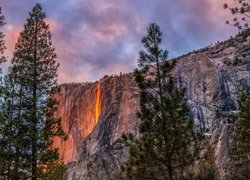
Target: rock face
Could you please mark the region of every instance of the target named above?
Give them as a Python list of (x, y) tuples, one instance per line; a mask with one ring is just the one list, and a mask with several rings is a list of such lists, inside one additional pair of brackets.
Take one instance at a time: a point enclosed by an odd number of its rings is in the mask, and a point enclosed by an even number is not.
[[(69, 179), (118, 179), (119, 166), (128, 158), (128, 147), (120, 141), (120, 137), (123, 132), (130, 132), (136, 136), (139, 137), (138, 128), (140, 123), (135, 114), (139, 109), (139, 90), (136, 84), (133, 80), (131, 74), (110, 77), (106, 76), (98, 82), (85, 84), (66, 84), (62, 85), (62, 93), (56, 97), (60, 101), (56, 116), (62, 118), (63, 128), (69, 137), (68, 141), (64, 142), (59, 139), (55, 139), (55, 146), (59, 148), (61, 156), (63, 157), (69, 168)], [(173, 72), (176, 82), (176, 86), (187, 89), (186, 94), (188, 104), (190, 108), (190, 114), (194, 119), (198, 128), (208, 137), (215, 150), (216, 160), (222, 176), (226, 174), (226, 168), (230, 150), (233, 142), (234, 124), (237, 119), (238, 103), (240, 93), (250, 87), (250, 36), (249, 32), (236, 36), (236, 37), (211, 47), (204, 48), (175, 59), (178, 62)]]
[(56, 117), (60, 117), (62, 120), (62, 124), (64, 131), (68, 136), (68, 141), (64, 142), (57, 138), (55, 140), (54, 146), (59, 148), (60, 155), (63, 157), (65, 164), (79, 159), (79, 152), (81, 152), (83, 139), (91, 133), (96, 125), (96, 101), (97, 89), (98, 83), (94, 83), (92, 84), (67, 84), (61, 85), (61, 95), (56, 96), (56, 99), (60, 102), (58, 107), (58, 111), (56, 111)]
[[(81, 84), (67, 84), (61, 85), (61, 94), (55, 97), (60, 102), (56, 114), (57, 117), (61, 117), (64, 131), (68, 134), (68, 140), (65, 142), (57, 138), (55, 140), (54, 146), (58, 148), (61, 156), (64, 160), (65, 164), (72, 163), (72, 166), (77, 167), (77, 165), (84, 156), (81, 166), (88, 166), (92, 161), (87, 162), (88, 157), (96, 156), (99, 154), (102, 156), (102, 151), (106, 151), (110, 145), (114, 144), (121, 136), (123, 132), (130, 132), (134, 134), (138, 134), (138, 126), (139, 122), (136, 117), (136, 113), (139, 107), (139, 90), (132, 78), (131, 73), (117, 77), (110, 77), (106, 76), (98, 82)], [(86, 176), (87, 171), (82, 172), (81, 168), (75, 168), (80, 170), (72, 173), (77, 173), (77, 177), (83, 173), (82, 177)], [(102, 163), (104, 163), (103, 157), (97, 159)], [(117, 164), (114, 164), (114, 168), (117, 168)], [(100, 173), (100, 177), (105, 176)], [(119, 158), (113, 161), (119, 161)], [(105, 162), (105, 163), (109, 163), (109, 161)], [(106, 173), (108, 172), (104, 171), (102, 172)], [(97, 165), (96, 161), (94, 164)], [(104, 166), (103, 164), (99, 166)]]

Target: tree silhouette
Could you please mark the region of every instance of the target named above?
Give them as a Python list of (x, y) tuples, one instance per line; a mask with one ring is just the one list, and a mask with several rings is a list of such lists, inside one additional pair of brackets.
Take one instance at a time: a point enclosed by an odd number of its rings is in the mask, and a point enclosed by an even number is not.
[(226, 21), (226, 24), (232, 25), (232, 26), (236, 27), (241, 30), (241, 29), (245, 29), (249, 28), (250, 16), (250, 7), (249, 0), (235, 0), (233, 1), (237, 4), (234, 6), (229, 6), (228, 3), (225, 3), (224, 5), (224, 9), (229, 9), (234, 17), (232, 21)]
[(230, 156), (230, 160), (228, 168), (228, 179), (250, 179), (250, 144), (249, 145), (250, 139), (250, 92), (248, 91), (249, 92), (244, 92), (241, 96), (239, 104), (239, 108), (240, 110), (239, 114), (239, 118), (236, 122), (235, 145)]
[(188, 109), (185, 102), (184, 91), (175, 87), (174, 79), (171, 74), (173, 67), (174, 69), (175, 62), (170, 62), (167, 60), (169, 51), (159, 48), (162, 40), (162, 33), (159, 26), (155, 24), (150, 24), (147, 31), (147, 35), (142, 38), (142, 43), (146, 50), (139, 53), (138, 66), (140, 68), (135, 70), (134, 75), (136, 81), (141, 91), (140, 102), (141, 109), (137, 116), (141, 119), (140, 130), (142, 137), (134, 144), (130, 148), (130, 157), (123, 168), (126, 172), (126, 176), (130, 179), (173, 179), (178, 178), (178, 175), (182, 169), (188, 166), (193, 162), (198, 151), (197, 145), (198, 141), (198, 133), (195, 132), (193, 122), (188, 115)]
[(4, 84), (2, 111), (2, 117), (0, 123), (0, 132), (5, 132), (4, 136), (0, 136), (1, 141), (5, 143), (5, 156), (3, 156), (9, 166), (7, 166), (7, 172), (12, 172), (7, 174), (7, 179), (46, 179), (53, 176), (52, 172), (58, 173), (58, 169), (65, 170), (59, 159), (58, 149), (53, 148), (53, 140), (56, 135), (65, 139), (65, 135), (62, 129), (60, 118), (54, 118), (54, 112), (56, 111), (58, 102), (51, 97), (60, 91), (57, 85), (57, 70), (60, 64), (56, 62), (55, 48), (52, 45), (51, 33), (49, 29), (49, 25), (45, 22), (46, 15), (42, 10), (42, 6), (38, 3), (31, 11), (24, 25), (24, 29), (21, 33), (15, 46), (14, 54), (8, 74), (5, 79)]
[[(5, 43), (4, 36), (5, 38), (5, 36), (3, 32), (1, 30), (0, 32), (0, 64), (6, 61), (6, 57), (4, 56), (3, 55), (5, 48), (6, 50)], [(2, 28), (5, 24), (5, 18), (2, 14), (2, 10), (0, 6), (0, 28)], [(2, 69), (0, 67), (0, 73)]]

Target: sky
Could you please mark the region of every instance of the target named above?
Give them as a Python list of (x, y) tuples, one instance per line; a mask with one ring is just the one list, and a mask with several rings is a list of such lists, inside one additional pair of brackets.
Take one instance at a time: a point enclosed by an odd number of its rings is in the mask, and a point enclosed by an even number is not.
[[(169, 50), (169, 58), (177, 57), (193, 50), (198, 49), (219, 41), (224, 40), (237, 33), (237, 29), (225, 24), (226, 20), (231, 19), (230, 13), (222, 8), (225, 1), (229, 2), (234, 0), (0, 0), (0, 4), (7, 23), (3, 29), (7, 48), (5, 54), (11, 59), (18, 36), (29, 13), (37, 2), (41, 3), (43, 8), (47, 15), (46, 22), (50, 24), (50, 29), (53, 35), (53, 45), (58, 56), (57, 60), (60, 64), (58, 75), (58, 79), (59, 83), (95, 81), (106, 75), (117, 74), (131, 72), (137, 65), (138, 52), (143, 49), (141, 42), (142, 36), (146, 34), (146, 29), (149, 23), (155, 22), (160, 26), (163, 33), (163, 37), (162, 48)], [(4, 67), (8, 66), (7, 62)]]

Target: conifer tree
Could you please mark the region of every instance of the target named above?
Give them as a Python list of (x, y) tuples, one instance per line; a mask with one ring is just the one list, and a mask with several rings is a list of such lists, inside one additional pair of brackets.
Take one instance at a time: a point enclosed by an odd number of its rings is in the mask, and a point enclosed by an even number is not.
[[(54, 113), (57, 107), (57, 103), (52, 97), (61, 90), (57, 86), (57, 70), (59, 65), (56, 61), (56, 57), (55, 50), (52, 46), (51, 33), (49, 30), (49, 26), (44, 20), (46, 16), (38, 2), (31, 11), (24, 25), (24, 30), (21, 32), (15, 47), (14, 56), (11, 62), (10, 72), (6, 80), (6, 99), (3, 104), (7, 107), (3, 120), (10, 128), (10, 132), (14, 131), (15, 139), (12, 138), (8, 145), (11, 146), (11, 152), (14, 156), (10, 161), (11, 166), (10, 169), (15, 172), (15, 167), (18, 178), (25, 179), (29, 178), (34, 179), (42, 178), (46, 179), (46, 173), (51, 175), (49, 167), (58, 167), (64, 169), (59, 158), (58, 150), (53, 148), (53, 139), (56, 135), (66, 139), (66, 137), (62, 129), (60, 118), (54, 118)], [(12, 120), (9, 116), (8, 110), (13, 112)], [(21, 177), (20, 173), (25, 173)]]
[(127, 179), (173, 179), (178, 178), (177, 172), (180, 172), (184, 168), (191, 164), (194, 160), (195, 154), (197, 151), (198, 135), (194, 130), (193, 122), (188, 115), (188, 109), (185, 103), (184, 90), (176, 89), (173, 76), (172, 78), (171, 71), (176, 63), (167, 61), (168, 55), (168, 51), (164, 50), (159, 47), (162, 40), (162, 34), (158, 25), (154, 24), (150, 24), (147, 31), (147, 35), (142, 38), (142, 43), (146, 50), (140, 52), (138, 62), (139, 69), (136, 69), (134, 73), (134, 77), (140, 89), (140, 105), (141, 109), (137, 116), (141, 119), (140, 129), (141, 137), (135, 144), (130, 147), (130, 157), (124, 168)]
[(250, 96), (249, 92), (247, 93), (243, 93), (241, 96), (239, 106), (240, 111), (239, 114), (239, 118), (236, 123), (236, 125), (235, 148), (234, 146), (231, 156), (231, 162), (229, 165), (228, 172), (229, 174), (228, 179), (243, 179), (241, 180), (247, 179), (245, 180), (250, 179), (250, 146), (249, 141), (250, 143)]
[[(4, 36), (5, 38), (5, 36), (3, 32), (1, 30), (0, 32), (0, 64), (6, 61), (6, 57), (4, 56), (3, 55), (5, 48), (6, 50), (5, 43)], [(0, 6), (0, 28), (2, 28), (5, 24), (5, 18), (2, 14), (2, 10)]]
[[(23, 99), (22, 88), (17, 83), (15, 73), (9, 73), (9, 74), (5, 76), (2, 89), (2, 98), (3, 102), (1, 104), (1, 111), (0, 132), (1, 136), (0, 140), (1, 146), (1, 154), (2, 160), (0, 164), (2, 164), (1, 175), (9, 179), (21, 179), (25, 177), (23, 173), (19, 170), (25, 169), (26, 163), (25, 158), (25, 152), (24, 145), (29, 143), (27, 139), (26, 140), (24, 135), (27, 131), (27, 127), (22, 120), (22, 111)], [(14, 69), (10, 69), (10, 72), (14, 72)]]
[[(1, 140), (4, 138), (1, 138), (0, 141), (0, 177), (2, 177), (2, 176), (5, 171), (6, 167), (6, 163), (4, 162), (5, 158), (4, 159), (5, 151), (5, 146), (4, 148), (5, 142)], [(4, 51), (6, 48), (5, 46), (4, 35), (2, 31), (0, 31), (0, 64), (6, 61), (5, 57), (3, 55)], [(3, 15), (2, 14), (2, 10), (0, 6), (0, 28), (2, 28), (5, 24), (5, 19)], [(2, 119), (3, 121), (2, 114), (0, 114), (0, 137), (4, 136), (4, 129), (1, 125)], [(2, 102), (2, 98), (3, 90), (2, 83), (1, 81), (0, 92), (1, 95), (0, 102)], [(0, 66), (0, 72), (1, 74), (2, 69)], [(0, 79), (2, 82), (2, 76)]]

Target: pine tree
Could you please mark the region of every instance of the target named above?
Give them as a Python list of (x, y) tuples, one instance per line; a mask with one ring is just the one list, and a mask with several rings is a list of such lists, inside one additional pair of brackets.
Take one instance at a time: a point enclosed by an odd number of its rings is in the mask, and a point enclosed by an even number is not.
[(236, 123), (236, 127), (235, 146), (231, 155), (231, 162), (229, 165), (228, 171), (229, 175), (228, 179), (243, 179), (241, 180), (247, 179), (245, 180), (250, 179), (250, 146), (249, 141), (250, 143), (250, 96), (249, 92), (247, 93), (243, 93), (241, 96), (239, 106), (240, 111), (239, 114), (239, 118)]
[(178, 173), (194, 161), (195, 153), (197, 152), (198, 134), (194, 130), (193, 122), (188, 115), (188, 109), (185, 102), (184, 91), (176, 88), (175, 87), (174, 79), (171, 74), (171, 70), (174, 68), (175, 62), (171, 62), (167, 61), (168, 51), (159, 48), (159, 46), (162, 40), (162, 34), (158, 25), (154, 24), (150, 24), (147, 31), (147, 35), (142, 38), (142, 42), (146, 50), (139, 53), (139, 58), (138, 63), (139, 69), (135, 69), (134, 76), (136, 81), (141, 91), (140, 104), (141, 109), (137, 116), (141, 119), (140, 132), (142, 136), (135, 144), (130, 147), (130, 157), (124, 168), (128, 179), (171, 179), (178, 178)]
[[(5, 43), (5, 39), (4, 41), (5, 34), (4, 36), (3, 32), (0, 31), (0, 64), (6, 61), (6, 57), (4, 56), (3, 55), (5, 48), (6, 50)], [(5, 18), (2, 14), (2, 11), (0, 6), (0, 28), (2, 28), (5, 24)]]
[[(5, 162), (5, 158), (4, 158), (6, 154), (5, 153), (5, 140), (2, 139), (4, 138), (1, 138), (0, 141), (0, 178), (5, 173), (6, 167), (7, 167)], [(0, 64), (6, 61), (6, 59), (3, 55), (5, 48), (6, 50), (5, 44), (4, 35), (2, 31), (0, 31)], [(4, 127), (2, 126), (3, 118), (1, 113), (0, 116), (0, 137), (2, 137), (4, 136)], [(2, 10), (0, 6), (0, 28), (2, 28), (5, 24), (5, 19), (3, 15), (2, 14)], [(0, 101), (1, 103), (2, 101), (3, 88), (2, 85), (2, 76), (0, 79), (1, 82), (0, 91), (1, 96)], [(0, 66), (0, 73), (2, 72), (2, 68)]]
[(243, 29), (247, 29), (249, 28), (250, 14), (250, 4), (248, 0), (233, 0), (235, 1), (234, 6), (230, 7), (227, 2), (224, 5), (224, 9), (229, 9), (233, 16), (234, 16), (234, 20), (233, 18), (232, 22), (228, 21), (226, 21), (226, 24), (228, 24), (238, 28), (239, 30)]
[[(1, 136), (0, 140), (1, 146), (2, 164), (3, 164), (2, 168), (1, 175), (9, 179), (13, 179), (24, 178), (24, 174), (20, 170), (25, 168), (27, 162), (25, 160), (25, 154), (24, 145), (29, 143), (29, 142), (24, 135), (27, 131), (27, 127), (21, 119), (23, 114), (22, 112), (23, 98), (23, 94), (22, 87), (18, 85), (15, 73), (10, 73), (4, 77), (4, 83), (2, 89), (2, 99), (3, 101), (1, 105), (1, 111), (0, 132)], [(14, 72), (14, 69), (10, 69), (10, 72)]]
[[(10, 126), (11, 130), (5, 132), (10, 132), (14, 131), (14, 135), (7, 146), (11, 146), (11, 150), (14, 156), (10, 161), (10, 170), (19, 176), (17, 178), (25, 179), (29, 178), (34, 179), (42, 178), (46, 179), (46, 174), (51, 175), (51, 164), (55, 167), (63, 167), (59, 158), (58, 150), (52, 147), (54, 136), (66, 137), (62, 129), (60, 118), (54, 118), (54, 113), (56, 110), (58, 102), (52, 98), (54, 94), (59, 93), (60, 90), (57, 86), (57, 70), (59, 65), (56, 61), (56, 57), (55, 50), (52, 46), (51, 33), (49, 30), (49, 26), (44, 20), (46, 16), (42, 9), (41, 5), (37, 3), (29, 15), (24, 26), (24, 30), (21, 32), (15, 47), (14, 56), (12, 60), (10, 70), (6, 80), (5, 89), (5, 93), (6, 97), (3, 103), (6, 107), (3, 112), (4, 116), (3, 121), (5, 122), (4, 127)], [(10, 117), (8, 111), (12, 111), (13, 115), (12, 118)]]

